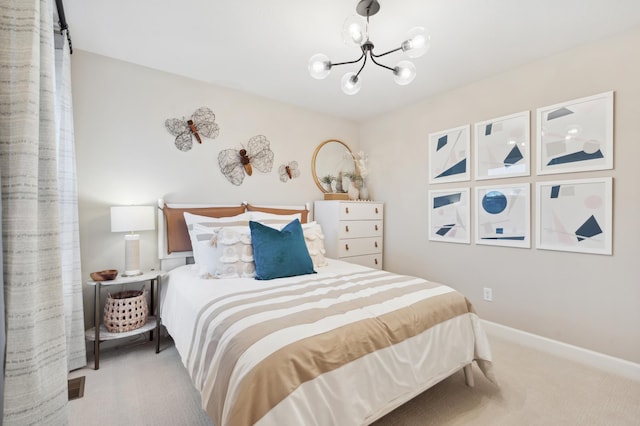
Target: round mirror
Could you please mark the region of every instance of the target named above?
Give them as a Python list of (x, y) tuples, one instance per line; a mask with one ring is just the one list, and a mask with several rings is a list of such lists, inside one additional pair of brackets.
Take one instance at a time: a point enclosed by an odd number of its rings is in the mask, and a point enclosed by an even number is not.
[[(316, 149), (313, 155), (312, 164), (312, 171), (315, 182), (322, 192), (326, 193), (335, 192), (345, 192), (340, 190), (342, 176), (346, 174), (353, 174), (355, 171), (355, 163), (350, 148), (344, 143), (338, 140), (332, 140), (323, 141)], [(332, 181), (335, 181), (332, 188)]]

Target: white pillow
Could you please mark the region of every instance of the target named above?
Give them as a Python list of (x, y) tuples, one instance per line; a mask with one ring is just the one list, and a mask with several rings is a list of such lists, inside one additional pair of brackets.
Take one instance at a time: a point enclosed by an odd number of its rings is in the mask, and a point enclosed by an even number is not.
[[(247, 226), (251, 216), (250, 212), (246, 212), (235, 216), (219, 218), (197, 215), (186, 212), (184, 212), (184, 216), (191, 243), (195, 264), (199, 263), (200, 257), (200, 253), (197, 252), (201, 245), (197, 244), (198, 240), (194, 231), (194, 225), (199, 224), (211, 228), (225, 226)], [(200, 239), (206, 239), (206, 237), (201, 235)]]
[(295, 219), (301, 220), (301, 213), (290, 214), (288, 215), (283, 215), (271, 213), (256, 211), (247, 212), (251, 214), (251, 220), (268, 226), (275, 227), (270, 225), (282, 225), (281, 228)]
[(228, 278), (255, 277), (255, 264), (253, 258), (253, 248), (251, 244), (251, 234), (248, 226), (228, 226), (212, 228), (202, 224), (193, 224), (193, 231), (197, 239), (197, 250), (200, 256), (197, 266), (200, 276), (208, 278)]
[(303, 231), (306, 245), (313, 262), (314, 268), (316, 268), (329, 265), (324, 255), (326, 251), (324, 245), (324, 235), (321, 228), (321, 225), (314, 221), (306, 224), (302, 224)]

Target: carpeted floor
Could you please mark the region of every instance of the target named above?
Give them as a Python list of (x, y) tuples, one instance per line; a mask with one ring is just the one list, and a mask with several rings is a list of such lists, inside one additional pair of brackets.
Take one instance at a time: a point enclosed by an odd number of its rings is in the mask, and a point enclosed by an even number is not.
[[(494, 337), (490, 336), (495, 371), (499, 384), (495, 385), (487, 381), (474, 366), (475, 388), (466, 387), (462, 372), (455, 374), (374, 423), (375, 426), (477, 425), (505, 426), (520, 425), (640, 425), (640, 383), (626, 379)], [(213, 425), (200, 406), (200, 398), (192, 384), (175, 348), (169, 340), (164, 340), (160, 354), (155, 354), (154, 343), (142, 338), (125, 346), (102, 350), (100, 370), (93, 370), (93, 359), (86, 368), (71, 372), (70, 377), (87, 376), (83, 397), (69, 402), (70, 425), (95, 426), (118, 425), (188, 426)]]

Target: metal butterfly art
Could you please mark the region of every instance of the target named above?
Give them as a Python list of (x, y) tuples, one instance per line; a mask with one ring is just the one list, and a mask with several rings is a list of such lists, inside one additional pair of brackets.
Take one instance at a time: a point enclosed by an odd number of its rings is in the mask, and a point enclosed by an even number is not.
[(280, 165), (279, 170), (279, 177), (282, 182), (287, 182), (288, 180), (296, 178), (300, 176), (300, 172), (298, 167), (298, 163), (296, 161), (292, 161), (287, 164)]
[(253, 137), (248, 141), (247, 148), (238, 150), (234, 149), (226, 149), (220, 152), (218, 156), (219, 167), (224, 176), (233, 184), (237, 186), (241, 185), (244, 179), (245, 175), (251, 176), (254, 168), (263, 173), (267, 173), (272, 170), (274, 154), (269, 147), (270, 143), (264, 135), (258, 135)]
[(165, 126), (169, 133), (176, 136), (175, 144), (178, 149), (185, 152), (190, 150), (193, 145), (192, 136), (195, 137), (198, 143), (202, 143), (201, 136), (209, 138), (214, 138), (218, 136), (219, 130), (219, 126), (215, 122), (215, 115), (212, 110), (207, 107), (199, 107), (193, 114), (189, 120), (173, 118), (165, 120)]

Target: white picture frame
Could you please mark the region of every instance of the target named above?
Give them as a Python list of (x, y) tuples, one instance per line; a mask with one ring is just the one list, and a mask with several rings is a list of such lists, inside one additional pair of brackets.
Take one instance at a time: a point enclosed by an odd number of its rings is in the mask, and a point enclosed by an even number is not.
[(437, 241), (466, 244), (470, 244), (471, 237), (470, 216), (470, 192), (469, 188), (455, 188), (453, 189), (443, 189), (429, 190), (429, 222), (428, 220), (429, 234), (428, 239), (432, 241)]
[(556, 104), (537, 109), (537, 169), (537, 175), (613, 169), (614, 142), (613, 119), (614, 121), (613, 91), (603, 93)]
[(613, 218), (612, 195), (613, 179), (610, 177), (598, 178), (541, 182), (536, 183), (537, 202), (536, 215), (536, 247), (540, 249), (586, 253), (608, 255), (612, 255), (612, 222)]
[(517, 184), (497, 184), (490, 186), (484, 186), (476, 187), (475, 204), (475, 244), (525, 248), (531, 248), (530, 192), (530, 183), (519, 183)]
[(480, 180), (526, 176), (530, 176), (530, 111), (522, 112), (475, 123), (474, 130), (475, 179)]
[(471, 176), (470, 171), (471, 166), (470, 161), (470, 124), (465, 125), (429, 134), (428, 162), (429, 168), (429, 184), (469, 181)]

